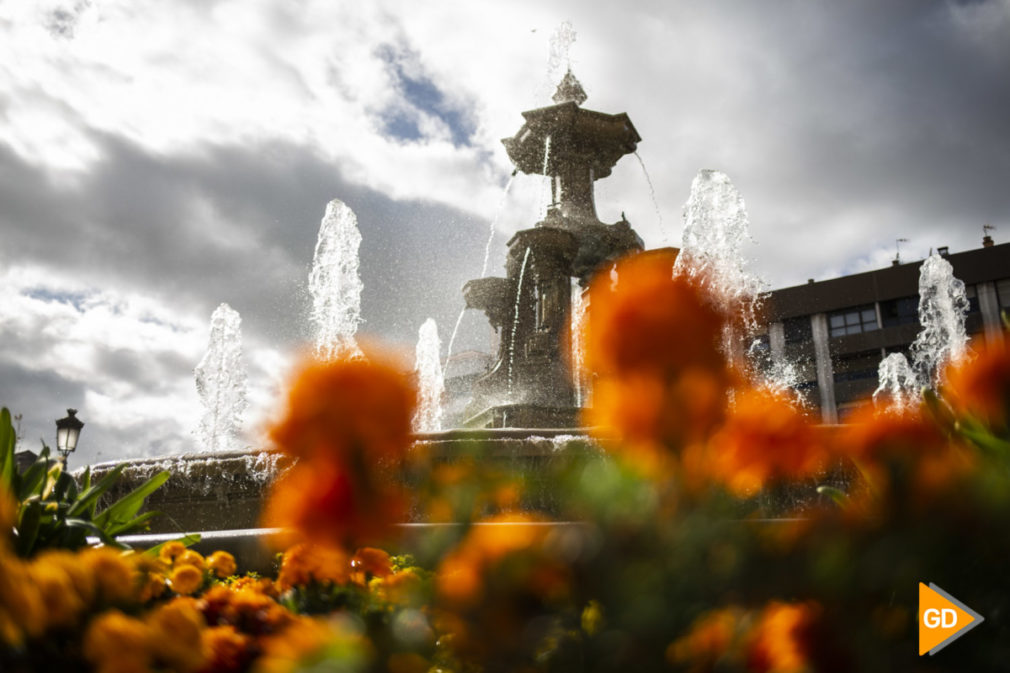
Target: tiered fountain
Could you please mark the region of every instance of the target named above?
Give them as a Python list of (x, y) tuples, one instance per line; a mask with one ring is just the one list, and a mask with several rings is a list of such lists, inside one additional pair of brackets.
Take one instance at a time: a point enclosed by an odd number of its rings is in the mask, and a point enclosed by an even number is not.
[(502, 140), (513, 163), (522, 173), (544, 175), (551, 180), (551, 201), (544, 218), (533, 227), (519, 231), (509, 241), (505, 277), (491, 277), (468, 281), (463, 290), (467, 307), (482, 310), (500, 336), (497, 360), (490, 372), (476, 382), (468, 427), (490, 428), (572, 428), (578, 425), (579, 407), (576, 386), (569, 367), (570, 318), (574, 292), (580, 292), (595, 274), (629, 252), (643, 250), (643, 242), (625, 219), (609, 225), (598, 220), (593, 193), (595, 181), (608, 176), (620, 157), (633, 153), (641, 139), (626, 113), (612, 115), (581, 108), (587, 94), (569, 70), (553, 95), (555, 105), (522, 112), (526, 121), (515, 136)]

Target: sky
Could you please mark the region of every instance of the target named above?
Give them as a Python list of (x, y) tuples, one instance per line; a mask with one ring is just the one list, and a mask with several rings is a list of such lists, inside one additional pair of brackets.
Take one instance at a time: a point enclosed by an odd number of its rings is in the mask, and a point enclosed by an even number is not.
[[(86, 424), (72, 465), (198, 450), (194, 431), (203, 412), (192, 374), (208, 347), (210, 315), (224, 301), (241, 314), (243, 352), (250, 388), (243, 443), (259, 445), (292, 364), (312, 338), (306, 285), (321, 217), (330, 199), (339, 198), (355, 211), (361, 233), (362, 330), (411, 353), (418, 329), (428, 316), (437, 320), (444, 348), (462, 306), (461, 284), (480, 275), (488, 233), (493, 229), (491, 274), (501, 275), (507, 238), (537, 221), (544, 193), (542, 177), (519, 175), (505, 194), (512, 167), (499, 140), (518, 131), (521, 111), (545, 105), (569, 65), (587, 90), (589, 109), (628, 113), (644, 141), (596, 186), (598, 214), (609, 223), (624, 213), (649, 247), (679, 243), (691, 179), (703, 167), (725, 171), (743, 195), (751, 218), (750, 265), (772, 289), (888, 265), (900, 243), (902, 261), (922, 260), (933, 247), (978, 248), (986, 223), (998, 244), (1010, 238), (1010, 1), (855, 0), (556, 2), (229, 0), (0, 0), (0, 404), (19, 414), (23, 449), (53, 443), (54, 421), (72, 406)], [(490, 329), (481, 313), (467, 311), (456, 349), (490, 350)]]

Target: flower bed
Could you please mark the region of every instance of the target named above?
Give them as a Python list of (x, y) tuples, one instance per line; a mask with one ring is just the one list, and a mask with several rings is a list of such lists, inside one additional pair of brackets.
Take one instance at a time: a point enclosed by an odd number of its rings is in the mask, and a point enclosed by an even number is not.
[[(941, 394), (927, 393), (915, 413), (876, 415), (869, 408), (835, 433), (819, 432), (804, 413), (768, 389), (715, 346), (728, 321), (697, 288), (669, 275), (669, 260), (650, 255), (620, 267), (618, 284), (593, 288), (586, 365), (598, 376), (588, 424), (607, 429), (596, 438), (603, 451), (544, 465), (545, 477), (557, 489), (559, 526), (536, 511), (521, 511), (522, 485), (508, 469), (464, 456), (448, 463), (409, 448), (413, 392), (408, 378), (382, 354), (370, 350), (366, 359), (308, 363), (292, 385), (284, 417), (271, 432), (278, 451), (298, 462), (271, 485), (263, 523), (279, 530), (270, 542), (282, 556), (271, 576), (244, 575), (227, 553), (202, 556), (180, 544), (124, 553), (113, 549), (42, 549), (19, 555), (23, 539), (0, 542), (0, 666), (1, 670), (192, 671), (809, 671), (1000, 670), (1005, 667), (1010, 591), (1005, 568), (1010, 555), (1010, 351), (999, 341), (947, 373)], [(979, 630), (933, 658), (917, 656), (917, 583), (936, 582), (987, 618)], [(788, 492), (798, 483), (822, 483), (833, 469), (844, 476), (804, 505), (803, 516), (766, 520), (791, 508)], [(8, 492), (0, 499), (0, 526), (22, 530), (26, 503)], [(409, 502), (417, 502), (428, 521), (453, 523), (404, 540)], [(389, 477), (408, 471), (412, 481)]]

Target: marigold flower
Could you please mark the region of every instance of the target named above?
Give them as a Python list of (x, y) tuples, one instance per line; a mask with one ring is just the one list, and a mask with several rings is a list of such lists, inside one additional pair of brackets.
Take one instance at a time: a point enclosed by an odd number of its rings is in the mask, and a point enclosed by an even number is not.
[(945, 373), (943, 393), (958, 412), (976, 418), (1006, 437), (1008, 428), (1010, 408), (1010, 349), (1004, 341), (989, 340), (978, 352), (975, 358), (963, 361), (948, 368)]
[(70, 627), (74, 625), (86, 607), (84, 600), (75, 587), (73, 579), (61, 564), (49, 558), (43, 558), (32, 563), (30, 567), (30, 577), (43, 601), (48, 628)]
[(813, 669), (810, 663), (810, 648), (808, 632), (819, 614), (819, 608), (813, 603), (793, 604), (773, 602), (765, 607), (751, 635), (752, 639), (748, 654), (748, 669), (760, 673), (801, 673)]
[(84, 634), (83, 643), (83, 652), (85, 657), (95, 668), (98, 673), (148, 673), (152, 661), (150, 629), (142, 621), (125, 615), (117, 610), (110, 610), (92, 620)]
[(187, 551), (186, 547), (181, 541), (175, 540), (166, 542), (162, 545), (158, 553), (160, 559), (170, 565), (174, 564), (177, 558)]
[(622, 261), (617, 266), (618, 282), (614, 288), (607, 273), (597, 277), (590, 289), (590, 308), (584, 342), (586, 370), (596, 375), (592, 407), (586, 410), (583, 421), (590, 427), (604, 427), (604, 435), (615, 430), (625, 447), (678, 452), (687, 444), (703, 440), (721, 420), (726, 403), (726, 392), (733, 378), (718, 344), (726, 320), (693, 283), (684, 277), (673, 277), (674, 254), (641, 254)]
[(357, 550), (350, 562), (352, 570), (351, 580), (361, 586), (367, 586), (368, 580), (372, 577), (384, 578), (392, 574), (392, 563), (388, 553), (380, 549), (366, 547)]
[(265, 526), (291, 529), (294, 533), (280, 536), (280, 542), (309, 541), (336, 546), (351, 546), (361, 542), (373, 542), (387, 537), (393, 530), (394, 525), (406, 518), (405, 499), (400, 486), (389, 476), (383, 477), (372, 472), (359, 461), (357, 470), (333, 461), (297, 463), (272, 484), (263, 516)]
[(139, 597), (139, 574), (135, 565), (119, 550), (104, 547), (84, 550), (78, 554), (79, 563), (94, 580), (96, 591), (96, 599), (106, 603), (120, 605), (136, 602)]
[(916, 414), (896, 414), (876, 415), (870, 407), (854, 413), (848, 424), (838, 433), (835, 451), (854, 462), (874, 492), (881, 496), (900, 484), (895, 481), (906, 482), (915, 496), (921, 497), (949, 487), (969, 473), (974, 465), (973, 454), (947, 435), (929, 419)]
[(32, 637), (40, 635), (46, 626), (46, 614), (43, 599), (31, 578), (28, 565), (15, 557), (5, 557), (0, 575), (0, 641), (15, 646), (21, 645), (26, 636)]
[(289, 390), (287, 410), (284, 418), (271, 429), (271, 436), (278, 447), (286, 454), (300, 458), (346, 459), (356, 454), (366, 454), (376, 459), (402, 460), (410, 443), (411, 420), (416, 399), (416, 392), (407, 375), (392, 364), (388, 355), (370, 349), (366, 353), (367, 359), (351, 358), (322, 361), (311, 360), (302, 367)]
[(208, 659), (205, 670), (217, 672), (226, 671), (244, 671), (253, 654), (251, 650), (254, 641), (247, 635), (237, 632), (233, 625), (223, 625), (205, 629), (202, 634), (203, 640), (203, 647), (207, 654)]
[(170, 581), (173, 591), (181, 595), (191, 595), (199, 590), (203, 584), (204, 580), (204, 572), (195, 566), (187, 564), (176, 566), (172, 572)]
[(255, 673), (293, 673), (304, 669), (310, 664), (318, 670), (366, 670), (371, 654), (368, 644), (356, 626), (350, 620), (336, 616), (328, 620), (300, 617), (279, 634), (263, 639), (263, 653), (253, 669)]
[(689, 670), (696, 671), (711, 670), (717, 662), (734, 649), (745, 625), (747, 616), (744, 610), (738, 607), (730, 607), (707, 612), (695, 621), (688, 633), (671, 643), (666, 651), (666, 659), (673, 665), (689, 665)]
[(322, 583), (331, 582), (335, 584), (345, 584), (349, 581), (351, 570), (349, 557), (342, 549), (320, 545), (298, 544), (288, 549), (283, 556), (277, 582), (278, 590), (285, 591), (296, 586), (306, 586), (313, 582)]
[(176, 557), (174, 563), (175, 566), (186, 565), (191, 565), (201, 570), (206, 569), (206, 562), (203, 556), (194, 550), (188, 549)]
[(175, 600), (158, 607), (147, 615), (145, 621), (149, 627), (151, 635), (151, 650), (156, 660), (174, 671), (184, 672), (197, 670), (204, 664), (205, 658), (203, 650), (201, 632), (205, 625), (203, 617), (189, 600)]
[(237, 567), (234, 556), (227, 552), (219, 550), (213, 553), (206, 559), (208, 568), (212, 571), (217, 578), (223, 579), (235, 574)]
[(822, 445), (821, 436), (805, 416), (783, 396), (764, 389), (751, 389), (737, 392), (733, 405), (723, 426), (712, 438), (707, 455), (708, 463), (713, 475), (725, 483), (733, 493), (744, 496), (752, 495), (770, 481), (796, 479), (812, 476), (826, 466), (826, 450)]

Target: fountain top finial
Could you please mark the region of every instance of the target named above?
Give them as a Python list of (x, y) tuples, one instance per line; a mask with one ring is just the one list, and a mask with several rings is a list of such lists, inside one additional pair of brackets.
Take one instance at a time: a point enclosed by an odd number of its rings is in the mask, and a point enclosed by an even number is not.
[(556, 104), (560, 104), (568, 102), (574, 102), (580, 106), (588, 97), (583, 87), (579, 81), (569, 68), (558, 86), (552, 98)]

